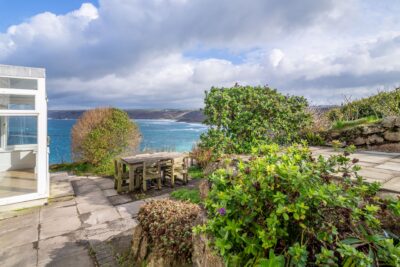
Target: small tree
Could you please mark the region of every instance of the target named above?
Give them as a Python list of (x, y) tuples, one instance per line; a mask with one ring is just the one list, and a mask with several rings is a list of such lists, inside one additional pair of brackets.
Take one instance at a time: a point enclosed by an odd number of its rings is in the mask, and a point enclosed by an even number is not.
[(126, 112), (115, 108), (97, 108), (92, 110), (87, 111), (81, 116), (73, 127), (72, 132), (72, 156), (75, 161), (82, 161), (101, 169), (102, 166), (106, 168), (110, 166), (113, 158), (118, 155), (135, 151), (139, 145), (141, 136), (137, 125), (131, 120)]
[(276, 90), (266, 87), (238, 86), (236, 85), (231, 88), (213, 88), (208, 92), (206, 92), (204, 113), (206, 117), (205, 124), (210, 126), (209, 131), (201, 136), (201, 146), (212, 149), (215, 153), (249, 153), (252, 147), (264, 144), (275, 142), (282, 144), (286, 144), (299, 139), (299, 131), (311, 123), (311, 118), (310, 114), (307, 110), (308, 105), (307, 101), (304, 97), (283, 95)]

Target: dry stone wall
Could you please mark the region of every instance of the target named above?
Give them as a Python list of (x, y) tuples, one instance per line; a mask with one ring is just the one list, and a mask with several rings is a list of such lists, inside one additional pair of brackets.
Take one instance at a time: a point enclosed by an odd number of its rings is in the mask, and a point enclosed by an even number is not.
[(375, 147), (379, 146), (396, 145), (400, 144), (400, 117), (385, 117), (382, 121), (375, 123), (366, 125), (362, 125), (350, 128), (339, 130), (332, 130), (327, 133), (326, 140), (329, 142), (336, 140), (343, 142), (343, 145), (348, 145), (353, 144), (357, 146), (364, 147), (374, 146)]

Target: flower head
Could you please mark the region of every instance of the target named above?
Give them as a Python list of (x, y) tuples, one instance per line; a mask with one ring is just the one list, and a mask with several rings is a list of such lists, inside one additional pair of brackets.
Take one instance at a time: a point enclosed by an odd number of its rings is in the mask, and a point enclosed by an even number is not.
[(222, 207), (223, 208), (220, 208), (218, 209), (218, 213), (222, 216), (224, 216), (226, 213), (226, 209)]

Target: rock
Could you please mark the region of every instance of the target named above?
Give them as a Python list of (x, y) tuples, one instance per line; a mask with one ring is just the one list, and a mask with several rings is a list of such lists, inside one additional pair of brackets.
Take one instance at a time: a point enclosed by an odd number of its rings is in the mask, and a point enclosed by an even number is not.
[(138, 260), (140, 261), (144, 261), (146, 258), (148, 250), (148, 240), (147, 236), (143, 236), (140, 244), (140, 248), (138, 256)]
[(369, 136), (367, 140), (367, 143), (370, 144), (376, 144), (383, 143), (384, 141), (384, 139), (378, 135), (374, 134), (370, 136)]
[(384, 118), (382, 121), (382, 126), (386, 128), (392, 128), (396, 126), (396, 124), (400, 124), (400, 118), (395, 116), (391, 116)]
[(366, 144), (366, 140), (365, 139), (361, 137), (357, 137), (353, 142), (353, 144), (357, 146)]
[(335, 131), (333, 131), (329, 133), (330, 137), (333, 139), (334, 139), (340, 136), (341, 134), (342, 133)]
[(171, 258), (170, 258), (163, 256), (158, 255), (160, 254), (155, 253), (151, 253), (147, 256), (146, 263), (146, 267), (189, 267), (193, 265), (187, 264), (189, 263), (175, 261)]
[(222, 258), (216, 254), (216, 252), (211, 249), (208, 244), (209, 242), (208, 238), (203, 234), (199, 234), (201, 235), (193, 235), (193, 249), (192, 258), (193, 266), (198, 267), (210, 267), (208, 266), (217, 267), (224, 267), (225, 265)]
[(210, 189), (209, 186), (209, 181), (207, 180), (202, 180), (199, 184), (199, 186), (200, 196), (202, 200), (206, 199), (206, 198), (208, 195)]
[(142, 235), (143, 231), (141, 226), (139, 225), (133, 229), (132, 246), (132, 254), (135, 259), (137, 258), (139, 253), (141, 240), (142, 239)]
[(362, 129), (362, 133), (365, 135), (373, 134), (377, 133), (381, 133), (384, 132), (384, 129), (380, 127), (376, 126), (372, 126), (372, 125), (370, 126), (364, 126)]
[(400, 143), (385, 143), (387, 144), (375, 145), (369, 146), (369, 148), (367, 149), (374, 151), (379, 151), (393, 153), (399, 153), (400, 151)]
[(398, 142), (400, 141), (400, 131), (393, 132), (389, 131), (388, 131), (384, 133), (384, 138), (389, 141)]

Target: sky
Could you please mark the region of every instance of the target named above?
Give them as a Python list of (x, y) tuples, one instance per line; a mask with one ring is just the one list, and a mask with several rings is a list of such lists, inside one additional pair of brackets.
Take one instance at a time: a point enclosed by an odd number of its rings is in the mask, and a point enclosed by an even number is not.
[(195, 109), (203, 106), (204, 92), (212, 87), (229, 87), (237, 83), (243, 85), (268, 85), (285, 94), (304, 95), (312, 105), (340, 104), (345, 99), (355, 99), (400, 86), (400, 0), (251, 0), (102, 0), (94, 1), (66, 0), (38, 0), (34, 1), (18, 0), (0, 0), (0, 64), (20, 65), (46, 68), (47, 78), (47, 91), (50, 109), (77, 109), (101, 106), (115, 106), (123, 108), (180, 108)]

